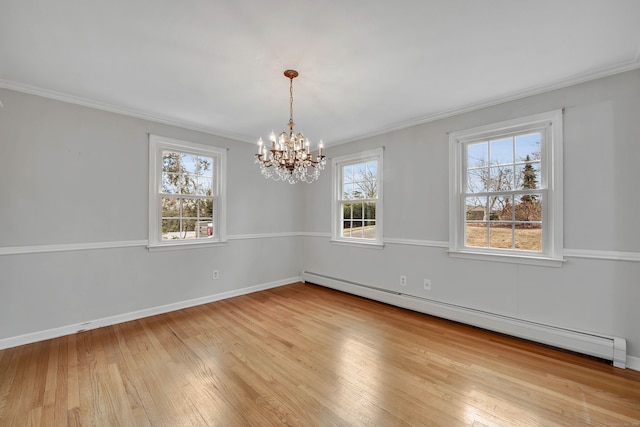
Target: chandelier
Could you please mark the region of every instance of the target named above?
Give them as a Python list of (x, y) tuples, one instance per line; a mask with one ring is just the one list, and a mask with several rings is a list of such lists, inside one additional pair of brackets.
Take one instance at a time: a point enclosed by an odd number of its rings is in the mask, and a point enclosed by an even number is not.
[(314, 161), (310, 151), (309, 139), (305, 138), (301, 131), (296, 135), (293, 130), (294, 125), (293, 118), (293, 90), (292, 83), (294, 78), (298, 76), (298, 72), (294, 70), (286, 70), (283, 75), (290, 79), (290, 118), (288, 123), (289, 131), (282, 131), (277, 140), (273, 130), (270, 135), (271, 148), (268, 150), (261, 137), (258, 141), (258, 152), (255, 156), (255, 163), (259, 164), (261, 172), (266, 178), (270, 178), (276, 181), (283, 180), (293, 184), (299, 181), (310, 183), (318, 179), (320, 172), (326, 167), (326, 158), (322, 155), (323, 141), (319, 143), (318, 155)]

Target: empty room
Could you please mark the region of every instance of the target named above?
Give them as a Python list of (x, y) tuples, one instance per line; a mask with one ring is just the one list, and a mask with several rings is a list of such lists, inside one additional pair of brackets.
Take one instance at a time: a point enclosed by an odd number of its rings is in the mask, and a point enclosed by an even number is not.
[(0, 0), (0, 426), (640, 426), (640, 193), (637, 179), (640, 159), (640, 2), (633, 0), (429, 0), (373, 1), (143, 0)]

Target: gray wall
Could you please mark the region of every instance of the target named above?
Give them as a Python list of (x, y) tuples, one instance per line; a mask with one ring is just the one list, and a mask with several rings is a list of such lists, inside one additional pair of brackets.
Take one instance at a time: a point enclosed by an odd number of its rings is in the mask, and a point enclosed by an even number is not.
[[(324, 174), (313, 191), (302, 195), (306, 208), (304, 230), (321, 234), (304, 237), (303, 270), (525, 320), (627, 338), (628, 355), (640, 357), (640, 311), (637, 307), (640, 296), (640, 202), (637, 173), (640, 162), (640, 69), (581, 84), (327, 149), (328, 158), (384, 145), (384, 249), (355, 248), (330, 243), (326, 234), (330, 232), (331, 175)], [(556, 109), (563, 107), (565, 111), (564, 120), (564, 243), (567, 261), (562, 268), (533, 266), (450, 258), (442, 246), (448, 244), (448, 132)], [(423, 278), (432, 279), (432, 291), (423, 290)], [(400, 274), (408, 275), (407, 287), (399, 287)], [(403, 239), (420, 241), (424, 246), (409, 245)], [(604, 259), (611, 258), (632, 258), (628, 261)]]
[[(23, 246), (34, 251), (15, 255), (0, 255), (0, 340), (21, 335), (296, 277), (304, 270), (388, 289), (399, 289), (399, 274), (409, 277), (405, 293), (542, 323), (625, 337), (630, 355), (640, 358), (640, 282), (640, 228), (637, 221), (640, 205), (636, 178), (640, 152), (640, 70), (637, 70), (327, 149), (329, 157), (385, 146), (385, 248), (380, 250), (330, 244), (331, 168), (315, 184), (296, 186), (264, 180), (252, 161), (254, 145), (6, 90), (0, 90), (0, 146), (3, 161), (0, 170), (0, 251)], [(564, 239), (568, 262), (561, 268), (541, 267), (449, 258), (443, 245), (448, 242), (448, 132), (554, 109), (565, 107), (565, 234)], [(147, 240), (148, 193), (147, 133), (229, 148), (228, 199), (228, 236), (274, 234), (274, 238), (238, 238), (221, 247), (150, 253), (144, 246), (35, 253), (43, 245), (69, 245), (100, 242), (137, 242)], [(432, 291), (422, 291), (422, 278), (432, 279)], [(222, 278), (212, 282), (211, 269), (218, 268)], [(409, 245), (405, 240), (415, 240), (423, 246)], [(304, 237), (287, 236), (303, 231)], [(633, 261), (614, 260), (625, 256)]]
[[(139, 119), (7, 90), (0, 90), (0, 98), (4, 105), (0, 114), (0, 254), (25, 249), (28, 254), (0, 255), (0, 339), (17, 336), (265, 284), (299, 276), (301, 237), (286, 235), (300, 230), (301, 223), (291, 207), (299, 203), (298, 188), (285, 183), (275, 183), (264, 180), (253, 160), (253, 145)], [(227, 231), (229, 237), (271, 233), (274, 237), (230, 240), (227, 245), (213, 248), (149, 252), (144, 245), (148, 232), (148, 133), (204, 144), (228, 148)], [(74, 248), (87, 244), (101, 246), (112, 242), (126, 247), (33, 253), (53, 245), (62, 245), (63, 249)], [(211, 278), (214, 267), (220, 271), (220, 279), (215, 281)]]

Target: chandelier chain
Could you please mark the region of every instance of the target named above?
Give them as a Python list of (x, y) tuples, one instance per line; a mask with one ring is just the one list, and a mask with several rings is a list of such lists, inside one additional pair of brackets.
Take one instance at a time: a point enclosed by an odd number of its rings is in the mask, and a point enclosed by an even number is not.
[(293, 87), (292, 83), (293, 81), (293, 77), (290, 77), (290, 118), (289, 122), (290, 130), (291, 134), (293, 132), (292, 127), (293, 121), (292, 116), (293, 118)]

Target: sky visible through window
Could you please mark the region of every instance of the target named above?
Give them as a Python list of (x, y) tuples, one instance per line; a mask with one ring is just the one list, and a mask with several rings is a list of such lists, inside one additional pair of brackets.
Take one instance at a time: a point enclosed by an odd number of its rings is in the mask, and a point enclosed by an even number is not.
[(541, 179), (541, 132), (536, 132), (475, 142), (467, 144), (466, 219), (465, 244), (468, 246), (531, 250), (538, 251), (542, 250), (542, 240), (541, 217), (543, 200), (541, 194), (536, 191), (539, 187)]
[(487, 166), (482, 162), (487, 162), (489, 158), (489, 148), (491, 155), (490, 165), (495, 165), (508, 164), (513, 162), (515, 153), (515, 162), (523, 162), (528, 154), (531, 160), (539, 160), (540, 150), (540, 133), (515, 136), (515, 145), (512, 141), (512, 137), (500, 139), (490, 141), (490, 145), (486, 141), (478, 143), (473, 143), (468, 145), (468, 158), (469, 162), (468, 167)]
[(503, 191), (523, 188), (523, 171), (527, 162), (534, 172), (538, 183), (540, 179), (540, 151), (541, 133), (531, 133), (522, 135), (467, 144), (467, 166), (468, 172), (466, 193), (474, 193), (492, 191)]

